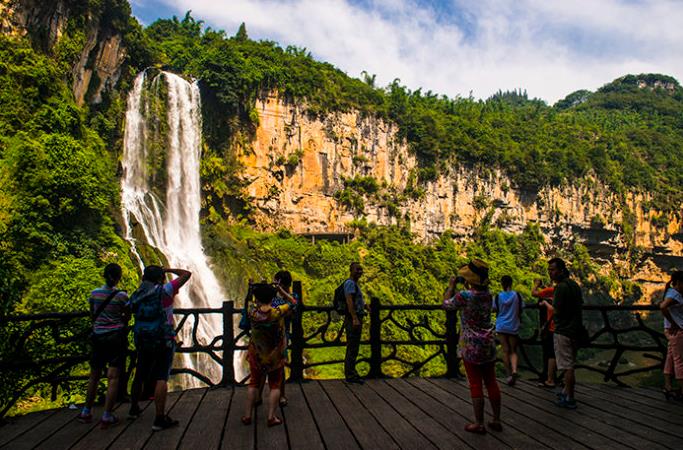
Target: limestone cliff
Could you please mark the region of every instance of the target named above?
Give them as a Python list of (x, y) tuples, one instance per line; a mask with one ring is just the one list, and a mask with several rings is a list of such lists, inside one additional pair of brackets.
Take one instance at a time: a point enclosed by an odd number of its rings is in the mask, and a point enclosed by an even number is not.
[[(242, 151), (243, 176), (248, 183), (246, 193), (256, 210), (255, 219), (259, 228), (267, 230), (284, 227), (298, 233), (345, 233), (349, 231), (348, 223), (360, 217), (381, 225), (409, 221), (411, 229), (420, 239), (428, 240), (447, 230), (466, 237), (481, 220), (487, 220), (503, 229), (515, 232), (520, 231), (530, 222), (537, 222), (549, 240), (561, 244), (577, 239), (587, 244), (595, 257), (608, 263), (618, 260), (628, 241), (643, 249), (661, 273), (646, 264), (642, 266), (647, 273), (635, 277), (662, 279), (663, 272), (683, 260), (682, 224), (675, 216), (645, 209), (649, 195), (633, 194), (622, 200), (594, 179), (579, 180), (572, 186), (545, 188), (538, 192), (517, 190), (501, 172), (462, 168), (442, 170), (436, 180), (420, 187), (415, 186), (416, 161), (405, 142), (398, 139), (396, 126), (355, 113), (334, 114), (322, 119), (308, 117), (301, 105), (283, 103), (275, 94), (257, 103), (259, 123), (250, 151)], [(345, 207), (335, 197), (335, 193), (345, 188), (344, 178), (373, 177), (380, 187), (379, 192), (365, 196), (362, 211)]]
[(103, 93), (115, 87), (121, 75), (122, 66), (127, 53), (122, 43), (122, 36), (115, 30), (108, 26), (103, 26), (101, 13), (85, 9), (76, 2), (61, 0), (52, 1), (34, 0), (0, 0), (0, 31), (5, 34), (25, 36), (30, 36), (34, 44), (49, 52), (57, 45), (67, 30), (70, 20), (79, 17), (83, 19), (84, 45), (72, 68), (72, 90), (77, 103), (82, 106), (85, 102), (96, 104), (101, 102)]

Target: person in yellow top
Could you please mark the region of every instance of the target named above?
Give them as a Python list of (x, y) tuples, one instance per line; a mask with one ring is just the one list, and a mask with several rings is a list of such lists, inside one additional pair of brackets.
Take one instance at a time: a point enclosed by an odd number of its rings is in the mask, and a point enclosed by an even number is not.
[[(240, 419), (244, 425), (249, 425), (252, 420), (251, 416), (260, 388), (265, 382), (267, 377), (270, 391), (267, 401), (267, 426), (274, 426), (282, 424), (281, 419), (274, 414), (280, 397), (280, 391), (284, 378), (285, 354), (287, 341), (285, 331), (284, 318), (290, 314), (296, 301), (293, 296), (284, 290), (279, 284), (272, 284), (254, 284), (250, 286), (254, 300), (248, 309), (248, 318), (250, 322), (251, 336), (247, 352), (247, 359), (250, 369), (250, 374), (247, 403), (244, 416)], [(272, 300), (276, 293), (285, 300), (284, 304), (277, 306), (272, 306)]]

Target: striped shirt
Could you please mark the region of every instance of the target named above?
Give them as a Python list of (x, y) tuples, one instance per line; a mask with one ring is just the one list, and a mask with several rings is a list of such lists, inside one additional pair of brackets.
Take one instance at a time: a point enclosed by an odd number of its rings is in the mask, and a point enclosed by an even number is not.
[[(124, 322), (124, 318), (128, 309), (127, 303), (129, 298), (125, 291), (120, 291), (113, 297), (109, 303), (96, 319), (93, 324), (93, 332), (96, 334), (103, 334), (122, 329), (127, 325)], [(105, 285), (92, 291), (89, 298), (90, 310), (93, 314), (98, 310), (100, 306), (110, 295), (117, 288)]]

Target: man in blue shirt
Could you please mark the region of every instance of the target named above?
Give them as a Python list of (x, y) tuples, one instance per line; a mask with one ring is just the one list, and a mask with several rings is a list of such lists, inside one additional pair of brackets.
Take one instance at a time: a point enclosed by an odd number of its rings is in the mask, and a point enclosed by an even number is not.
[(363, 382), (356, 370), (356, 361), (359, 350), (362, 331), (362, 320), (365, 314), (365, 305), (362, 293), (358, 282), (364, 271), (359, 262), (353, 262), (350, 266), (350, 275), (344, 284), (344, 293), (346, 301), (345, 328), (347, 339), (347, 343), (344, 369), (346, 382), (362, 384)]

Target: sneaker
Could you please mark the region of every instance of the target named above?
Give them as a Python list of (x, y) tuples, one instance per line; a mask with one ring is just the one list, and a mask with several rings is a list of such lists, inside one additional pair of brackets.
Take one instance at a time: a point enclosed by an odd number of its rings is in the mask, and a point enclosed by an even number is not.
[(155, 418), (152, 428), (153, 431), (159, 431), (167, 429), (172, 428), (179, 425), (179, 421), (171, 419), (168, 415), (161, 417)]
[(556, 405), (563, 408), (570, 409), (575, 409), (577, 408), (577, 404), (575, 400), (576, 399), (567, 399), (564, 395), (561, 399), (556, 402)]
[(76, 420), (80, 422), (81, 423), (88, 424), (92, 422), (93, 417), (91, 413), (89, 413), (85, 414), (81, 412), (76, 416)]
[(107, 418), (102, 417), (100, 421), (100, 428), (104, 430), (119, 423), (119, 418), (112, 414)]
[(356, 377), (350, 377), (345, 380), (348, 383), (363, 385), (364, 384), (364, 380), (358, 376), (354, 376)]
[(127, 418), (133, 420), (138, 418), (142, 413), (142, 411), (138, 404), (134, 404), (130, 407)]

